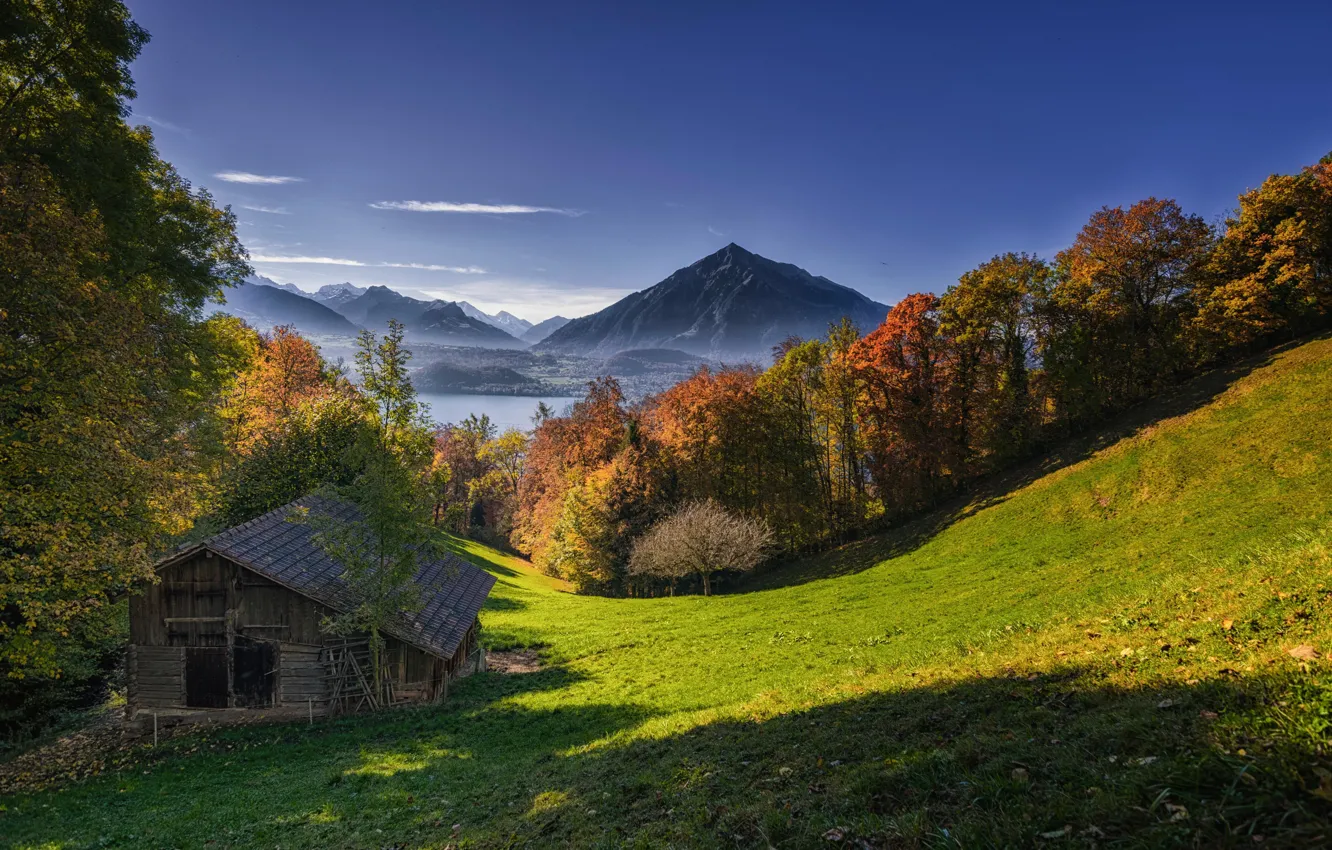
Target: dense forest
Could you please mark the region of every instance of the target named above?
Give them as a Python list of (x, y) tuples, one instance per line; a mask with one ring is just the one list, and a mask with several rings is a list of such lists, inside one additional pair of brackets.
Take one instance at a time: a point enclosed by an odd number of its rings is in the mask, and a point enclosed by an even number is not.
[(129, 66), (148, 38), (120, 3), (80, 0), (58, 4), (6, 4), (0, 43), (0, 607), (0, 724), (10, 731), (86, 699), (107, 680), (123, 644), (125, 596), (153, 579), (152, 564), (167, 548), (271, 510), (319, 487), (348, 486), (378, 467), (366, 440), (389, 446), (400, 494), (423, 499), (436, 527), (506, 543), (587, 593), (647, 595), (674, 591), (677, 578), (633, 569), (635, 544), (680, 512), (712, 505), (771, 554), (836, 544), (920, 512), (1049, 445), (1198, 372), (1327, 324), (1332, 305), (1332, 157), (1246, 192), (1221, 227), (1157, 198), (1095, 212), (1069, 248), (1048, 259), (1012, 252), (985, 262), (939, 294), (913, 294), (898, 302), (877, 329), (836, 324), (823, 339), (791, 339), (776, 349), (771, 365), (707, 368), (665, 391), (630, 405), (613, 378), (598, 379), (564, 416), (542, 410), (530, 431), (499, 431), (482, 417), (431, 430), (414, 400), (399, 328), (362, 338), (358, 384), (289, 327), (262, 334), (226, 314), (205, 318), (205, 307), (252, 273), (232, 215), (158, 157), (150, 130), (127, 122), (133, 90)]

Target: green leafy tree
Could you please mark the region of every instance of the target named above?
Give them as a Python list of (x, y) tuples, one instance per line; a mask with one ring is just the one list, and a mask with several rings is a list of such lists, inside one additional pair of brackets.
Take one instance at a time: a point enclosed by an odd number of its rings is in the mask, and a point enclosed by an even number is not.
[(128, 67), (147, 38), (118, 1), (6, 2), (0, 36), (0, 611), (0, 672), (11, 678), (56, 676), (64, 669), (60, 642), (75, 640), (104, 615), (112, 598), (150, 577), (153, 552), (171, 537), (184, 532), (202, 507), (196, 494), (213, 456), (198, 445), (218, 396), (244, 356), (222, 322), (200, 320), (203, 303), (250, 272), (229, 211), (216, 209), (207, 193), (195, 190), (156, 154), (149, 131), (126, 125), (127, 99), (134, 93)]
[(958, 418), (971, 464), (986, 472), (1026, 452), (1033, 440), (1036, 423), (1030, 368), (1037, 332), (1036, 306), (1045, 291), (1052, 270), (1044, 260), (1025, 254), (1009, 253), (997, 256), (964, 274), (940, 299), (941, 329), (956, 349), (957, 379), (960, 389)]
[(340, 520), (314, 510), (295, 518), (313, 525), (315, 542), (343, 569), (343, 577), (357, 603), (351, 608), (329, 619), (325, 625), (335, 633), (368, 635), (371, 650), (372, 678), (377, 703), (384, 699), (384, 632), (393, 621), (418, 609), (423, 598), (415, 577), (424, 563), (441, 555), (444, 541), (433, 522), (434, 504), (430, 490), (430, 434), (405, 365), (410, 355), (402, 346), (402, 324), (390, 321), (388, 334), (381, 340), (368, 330), (361, 335), (356, 360), (362, 388), (372, 409), (369, 428), (354, 453), (360, 472), (350, 485), (325, 490), (355, 508), (355, 518)]

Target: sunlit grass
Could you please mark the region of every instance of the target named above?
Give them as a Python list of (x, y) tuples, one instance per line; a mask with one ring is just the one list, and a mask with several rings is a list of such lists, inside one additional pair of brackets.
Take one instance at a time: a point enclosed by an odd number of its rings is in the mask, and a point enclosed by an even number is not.
[(1318, 771), (1332, 768), (1327, 744), (1332, 701), (1324, 662), (1291, 656), (1297, 647), (1332, 652), (1328, 613), (1332, 582), (1332, 342), (1322, 339), (1279, 355), (1199, 409), (1165, 420), (975, 508), (789, 565), (738, 592), (707, 598), (611, 599), (577, 596), (519, 559), (466, 540), (456, 547), (498, 577), (483, 620), (490, 648), (538, 647), (547, 668), (521, 676), (481, 675), (458, 685), (447, 706), (304, 726), (241, 730), (167, 743), (131, 771), (4, 803), (0, 834), (17, 847), (152, 846), (412, 847), (477, 846), (830, 846), (829, 829), (878, 845), (971, 846), (982, 840), (1019, 845), (1069, 839), (1147, 844), (1253, 842), (1233, 829), (1262, 834), (1269, 845), (1315, 838), (1304, 826), (1328, 812)]

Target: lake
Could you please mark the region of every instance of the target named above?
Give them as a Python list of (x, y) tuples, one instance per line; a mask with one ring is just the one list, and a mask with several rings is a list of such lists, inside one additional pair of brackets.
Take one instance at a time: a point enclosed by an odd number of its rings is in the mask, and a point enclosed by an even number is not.
[(571, 397), (544, 397), (468, 394), (430, 393), (418, 393), (418, 399), (429, 406), (431, 419), (438, 423), (456, 423), (464, 419), (470, 414), (487, 415), (498, 428), (516, 427), (525, 430), (532, 429), (532, 417), (539, 402), (544, 402), (558, 414), (562, 414), (567, 406), (578, 399)]

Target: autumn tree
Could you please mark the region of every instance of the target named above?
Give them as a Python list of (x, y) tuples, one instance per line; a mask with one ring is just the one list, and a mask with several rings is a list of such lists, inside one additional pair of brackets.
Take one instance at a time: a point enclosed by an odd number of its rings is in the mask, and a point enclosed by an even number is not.
[(278, 438), (299, 406), (313, 399), (338, 393), (346, 394), (351, 388), (324, 361), (316, 346), (302, 336), (291, 326), (278, 326), (268, 333), (254, 333), (252, 363), (239, 373), (234, 385), (227, 393), (220, 411), (227, 423), (227, 444), (236, 455), (244, 456), (263, 440)]
[(675, 582), (681, 577), (699, 575), (705, 596), (711, 596), (713, 576), (720, 571), (746, 572), (755, 568), (769, 553), (774, 538), (766, 522), (727, 511), (712, 499), (690, 503), (657, 524), (635, 542), (630, 561), (630, 572), (666, 580), (674, 595)]
[(1238, 209), (1226, 222), (1224, 233), (1213, 251), (1195, 295), (1197, 309), (1191, 329), (1198, 357), (1208, 361), (1231, 349), (1246, 350), (1263, 341), (1283, 335), (1293, 335), (1326, 326), (1332, 313), (1332, 153), (1295, 175), (1272, 175), (1260, 187), (1241, 194)]
[(210, 411), (240, 356), (218, 323), (201, 320), (203, 303), (250, 273), (229, 211), (219, 209), (157, 156), (150, 132), (124, 122), (133, 88), (129, 67), (147, 37), (119, 2), (79, 0), (66, 3), (9, 3), (5, 35), (0, 41), (0, 607), (0, 672), (12, 680), (56, 676), (64, 667), (61, 653), (88, 635), (104, 632), (111, 601), (150, 576), (153, 554), (170, 536), (185, 532), (200, 508), (191, 492), (200, 475), (195, 427)]
[(471, 414), (460, 423), (444, 425), (434, 433), (434, 467), (436, 471), (435, 504), (435, 519), (457, 533), (465, 534), (474, 523), (474, 509), (489, 486), (478, 484), (493, 470), (492, 462), (481, 454), (486, 444), (496, 437), (496, 429), (488, 416)]
[(892, 511), (904, 511), (926, 506), (956, 485), (966, 452), (961, 410), (955, 345), (941, 333), (939, 298), (931, 294), (912, 294), (895, 304), (882, 325), (855, 344), (848, 359), (864, 389), (863, 417), (869, 469), (881, 501)]
[(1043, 299), (1051, 271), (1046, 261), (1026, 254), (1009, 253), (997, 256), (965, 274), (939, 299), (940, 333), (953, 346), (958, 388), (958, 425), (968, 453), (968, 460), (982, 471), (992, 469), (1025, 452), (1033, 440), (1037, 417), (1031, 385), (1031, 363), (1038, 330), (1037, 304)]
[(1071, 246), (1056, 256), (1056, 279), (1046, 304), (1041, 345), (1044, 366), (1065, 420), (1082, 421), (1101, 411), (1122, 408), (1174, 379), (1185, 359), (1180, 330), (1189, 309), (1191, 294), (1213, 241), (1213, 231), (1200, 216), (1185, 214), (1175, 201), (1149, 198), (1126, 209), (1105, 207), (1092, 215)]
[(619, 384), (613, 378), (607, 377), (589, 383), (585, 397), (570, 407), (569, 415), (548, 418), (535, 429), (525, 460), (525, 472), (520, 482), (511, 541), (516, 548), (530, 555), (537, 566), (553, 573), (556, 569), (549, 558), (552, 531), (561, 517), (570, 487), (610, 462), (630, 444), (630, 419)]

